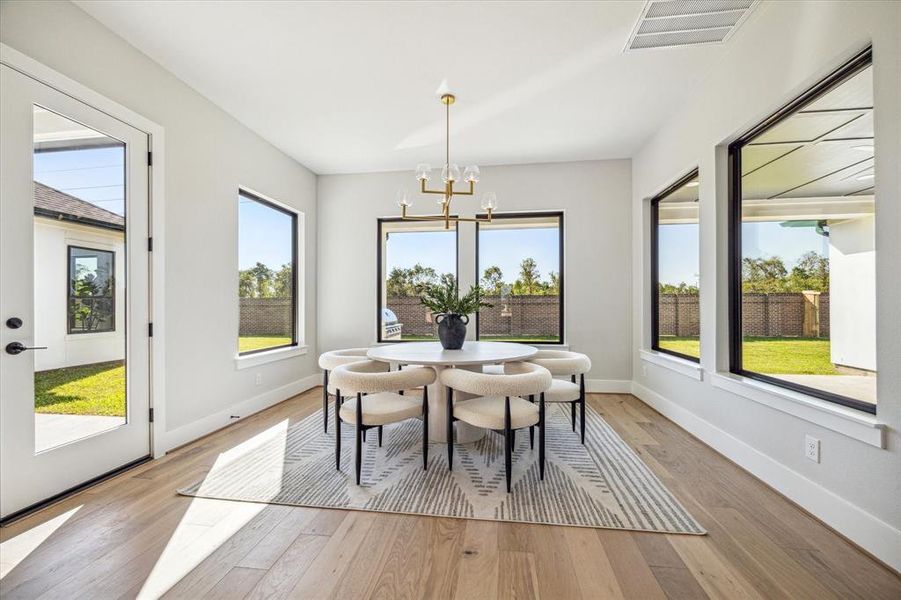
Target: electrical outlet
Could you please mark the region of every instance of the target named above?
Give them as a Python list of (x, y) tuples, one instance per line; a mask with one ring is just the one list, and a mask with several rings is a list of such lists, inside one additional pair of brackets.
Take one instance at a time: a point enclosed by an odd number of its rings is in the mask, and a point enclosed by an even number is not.
[(820, 461), (820, 440), (809, 435), (805, 435), (805, 457), (810, 460), (819, 463)]
[(255, 385), (259, 386), (260, 385), (262, 384), (262, 375), (261, 373), (257, 373), (255, 377)]

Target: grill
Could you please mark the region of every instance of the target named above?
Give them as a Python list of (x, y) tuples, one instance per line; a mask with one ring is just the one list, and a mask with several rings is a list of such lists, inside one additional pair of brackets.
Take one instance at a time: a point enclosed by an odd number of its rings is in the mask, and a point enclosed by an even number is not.
[(382, 308), (382, 340), (397, 340), (401, 339), (402, 330), (403, 324), (399, 323), (396, 314), (391, 310), (387, 308)]

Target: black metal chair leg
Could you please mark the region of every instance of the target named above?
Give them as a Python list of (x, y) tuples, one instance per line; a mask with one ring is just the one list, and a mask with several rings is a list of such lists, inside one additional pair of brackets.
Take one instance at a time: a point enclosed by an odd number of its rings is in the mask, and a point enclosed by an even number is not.
[(539, 410), (539, 459), (540, 479), (544, 480), (545, 462), (545, 440), (546, 434), (545, 411), (545, 396), (543, 392), (540, 397)]
[(383, 434), (383, 426), (380, 425), (378, 428), (378, 446), (382, 448)]
[(328, 370), (323, 369), (323, 395), (322, 399), (323, 403), (323, 416), (324, 430), (327, 434), (328, 418), (328, 382), (329, 374)]
[(365, 431), (363, 427), (362, 394), (358, 392), (357, 396), (356, 415), (356, 451), (355, 462), (356, 484), (360, 486), (362, 463), (362, 446), (364, 439)]
[(504, 447), (505, 455), (505, 472), (507, 493), (511, 493), (512, 461), (512, 441), (511, 418), (510, 400), (509, 396), (505, 398), (504, 425), (504, 433), (505, 443)]
[(585, 408), (586, 402), (585, 383), (584, 374), (581, 374), (580, 381), (580, 428), (581, 442), (584, 446), (585, 440)]
[(423, 386), (423, 405), (422, 409), (423, 413), (423, 467), (426, 471), (428, 467), (429, 425), (429, 416), (428, 393), (428, 386)]
[[(336, 452), (336, 470), (340, 471), (341, 447), (341, 419), (339, 411), (338, 401), (336, 400), (335, 415), (335, 438), (336, 440), (335, 444)], [(336, 390), (336, 398), (340, 396), (340, 390)]]
[(453, 389), (448, 387), (446, 396), (447, 404), (446, 416), (447, 418), (446, 434), (447, 438), (447, 447), (448, 469), (452, 471), (453, 461), (453, 435), (454, 431), (453, 424)]
[[(529, 429), (529, 435), (530, 449), (534, 449), (534, 426), (530, 426)], [(530, 395), (529, 397), (529, 401), (534, 404), (534, 395)]]
[(364, 428), (364, 430), (362, 430), (362, 438), (363, 442), (365, 442), (367, 437), (367, 432)]
[[(572, 431), (575, 432), (576, 430), (576, 401), (570, 402), (571, 409), (571, 413)], [(574, 385), (576, 382), (576, 375), (571, 375), (571, 381)]]

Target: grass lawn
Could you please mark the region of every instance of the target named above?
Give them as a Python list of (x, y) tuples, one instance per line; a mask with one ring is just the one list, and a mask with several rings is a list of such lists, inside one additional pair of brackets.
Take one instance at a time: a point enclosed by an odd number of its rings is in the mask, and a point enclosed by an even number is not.
[[(486, 341), (521, 342), (525, 343), (546, 342), (551, 343), (559, 341), (556, 338), (538, 335), (532, 336), (516, 336), (512, 337), (497, 335), (482, 335), (479, 340)], [(413, 335), (402, 334), (401, 340), (404, 341), (438, 341), (437, 336)]]
[(123, 361), (115, 361), (44, 371), (35, 373), (35, 412), (42, 413), (115, 416), (125, 416), (125, 369)]
[(533, 335), (514, 336), (494, 335), (481, 335), (479, 340), (486, 341), (521, 342), (526, 343), (555, 343), (559, 341), (557, 337), (553, 336)]
[(244, 352), (263, 349), (272, 347), (276, 347), (290, 345), (292, 340), (290, 336), (241, 336), (239, 339), (239, 352)]
[[(830, 341), (826, 339), (798, 338), (775, 338), (749, 337), (744, 339), (742, 352), (743, 358), (743, 366), (746, 370), (767, 374), (800, 374), (839, 375), (830, 360)], [(660, 347), (684, 354), (698, 356), (699, 352), (699, 340), (695, 338), (661, 337), (659, 343)]]

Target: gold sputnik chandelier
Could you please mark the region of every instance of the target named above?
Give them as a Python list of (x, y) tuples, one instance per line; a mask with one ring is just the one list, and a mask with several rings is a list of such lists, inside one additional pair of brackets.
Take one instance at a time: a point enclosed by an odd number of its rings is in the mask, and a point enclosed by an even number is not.
[(405, 192), (399, 192), (398, 204), (401, 209), (401, 219), (411, 221), (444, 221), (445, 229), (449, 229), (450, 223), (467, 222), (492, 222), (492, 213), (497, 207), (496, 195), (492, 192), (487, 192), (482, 195), (481, 207), (488, 215), (483, 217), (460, 217), (451, 215), (451, 204), (453, 196), (475, 196), (475, 184), (479, 182), (480, 168), (474, 165), (465, 167), (463, 174), (463, 182), (468, 183), (468, 191), (455, 190), (455, 185), (462, 179), (458, 165), (450, 162), (450, 108), (457, 98), (446, 89), (444, 82), (438, 92), (441, 103), (446, 106), (446, 160), (441, 172), (441, 178), (444, 185), (443, 189), (428, 189), (427, 185), (432, 177), (431, 165), (423, 163), (416, 166), (416, 177), (420, 183), (420, 192), (424, 194), (437, 194), (442, 196), (439, 202), (441, 214), (408, 216), (406, 210), (413, 204)]

